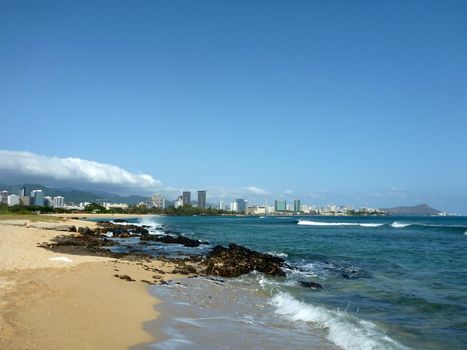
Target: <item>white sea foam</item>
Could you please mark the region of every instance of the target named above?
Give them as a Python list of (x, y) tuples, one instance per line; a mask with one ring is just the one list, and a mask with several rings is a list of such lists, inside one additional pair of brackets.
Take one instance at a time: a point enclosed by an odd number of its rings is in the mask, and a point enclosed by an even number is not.
[(299, 220), (298, 225), (319, 226), (350, 226), (371, 227), (379, 227), (385, 225), (382, 223), (365, 223), (335, 222), (321, 222), (317, 221)]
[(404, 228), (411, 225), (411, 224), (396, 222), (398, 221), (394, 222), (390, 225), (394, 228)]
[(274, 251), (269, 251), (265, 253), (271, 255), (278, 257), (285, 258), (289, 257), (288, 256), (288, 254), (280, 252)]
[(150, 216), (148, 217), (144, 217), (140, 218), (138, 223), (137, 224), (141, 225), (152, 226), (156, 227), (161, 226), (160, 224), (155, 221), (155, 217)]
[(320, 306), (315, 306), (304, 303), (292, 297), (290, 294), (281, 292), (277, 294), (272, 298), (271, 303), (276, 309), (276, 313), (293, 321), (311, 322), (315, 325), (327, 330), (327, 338), (334, 343), (343, 349), (362, 350), (391, 349), (406, 349), (379, 330), (374, 323), (359, 319), (343, 311), (333, 311)]

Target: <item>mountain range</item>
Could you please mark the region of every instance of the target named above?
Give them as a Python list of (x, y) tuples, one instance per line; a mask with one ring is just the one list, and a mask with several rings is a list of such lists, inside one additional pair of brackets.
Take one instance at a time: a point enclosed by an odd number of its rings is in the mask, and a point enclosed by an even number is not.
[(442, 212), (433, 208), (426, 204), (421, 204), (413, 206), (399, 206), (399, 207), (380, 209), (384, 211), (389, 215), (400, 216), (425, 216), (436, 215)]

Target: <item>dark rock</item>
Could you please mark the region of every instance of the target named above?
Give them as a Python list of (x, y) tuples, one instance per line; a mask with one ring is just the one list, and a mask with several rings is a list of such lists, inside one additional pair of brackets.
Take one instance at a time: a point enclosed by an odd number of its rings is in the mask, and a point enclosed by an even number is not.
[[(103, 222), (98, 222), (98, 226), (97, 232), (101, 234), (103, 233), (112, 232), (115, 237), (123, 238), (127, 238), (132, 236), (132, 234), (147, 234), (150, 232), (146, 228), (147, 226), (128, 225), (117, 224), (119, 223)], [(120, 222), (127, 222), (125, 221), (117, 221)], [(113, 220), (116, 221), (118, 220)]]
[(79, 227), (78, 230), (79, 233), (83, 235), (94, 235), (95, 233), (96, 232), (88, 227)]
[(141, 280), (141, 282), (146, 283), (150, 285), (152, 285), (156, 284), (156, 283), (146, 280)]
[(302, 287), (316, 289), (321, 289), (324, 287), (318, 283), (311, 281), (299, 281), (299, 282)]
[(219, 245), (214, 248), (207, 256), (203, 264), (207, 266), (205, 272), (206, 274), (227, 277), (237, 277), (255, 270), (271, 276), (285, 276), (285, 272), (281, 268), (287, 266), (285, 262), (282, 258), (257, 252), (235, 244), (231, 243), (228, 248), (223, 247)]
[(186, 275), (193, 274), (197, 272), (197, 269), (194, 267), (190, 265), (179, 265), (181, 266), (177, 266), (172, 272), (174, 274), (181, 274)]
[(128, 223), (128, 221), (124, 219), (114, 219), (113, 222), (118, 223)]
[(125, 275), (121, 275), (115, 274), (114, 277), (120, 278), (120, 279), (128, 281), (136, 281), (130, 277), (131, 276)]
[(366, 277), (366, 274), (360, 270), (361, 269), (355, 266), (351, 266), (349, 267), (343, 268), (341, 272), (342, 277), (346, 278), (347, 279), (357, 279), (361, 277)]
[(153, 241), (170, 244), (182, 244), (183, 246), (190, 247), (197, 247), (201, 244), (207, 244), (206, 242), (202, 242), (198, 240), (191, 239), (184, 236), (179, 235), (177, 236), (166, 235), (160, 236), (162, 235), (155, 235), (143, 234), (140, 236), (140, 240), (145, 241)]
[(133, 236), (132, 233), (127, 230), (123, 228), (117, 228), (112, 231), (113, 237), (124, 238), (128, 238)]

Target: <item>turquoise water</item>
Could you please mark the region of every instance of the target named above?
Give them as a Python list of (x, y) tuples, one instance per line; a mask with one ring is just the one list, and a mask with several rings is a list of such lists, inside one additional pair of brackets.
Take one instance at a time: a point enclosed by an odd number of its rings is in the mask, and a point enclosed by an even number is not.
[[(465, 349), (467, 342), (467, 218), (417, 217), (303, 217), (300, 225), (295, 217), (154, 217), (144, 219), (146, 224), (164, 224), (190, 237), (209, 241), (213, 245), (234, 242), (256, 250), (283, 256), (293, 268), (289, 270), (287, 278), (266, 278), (256, 273), (233, 280), (217, 281), (194, 279), (168, 287), (157, 287), (153, 290), (180, 316), (165, 321), (164, 326), (170, 341), (154, 345), (158, 348), (194, 349), (200, 346), (211, 348), (228, 348), (227, 344), (215, 346), (205, 341), (214, 329), (226, 342), (241, 331), (243, 348), (316, 348), (369, 349)], [(299, 280), (313, 280), (325, 286), (323, 290), (311, 290), (299, 286)], [(259, 344), (258, 339), (265, 334), (270, 335)], [(267, 339), (273, 339), (273, 343), (268, 344)]]

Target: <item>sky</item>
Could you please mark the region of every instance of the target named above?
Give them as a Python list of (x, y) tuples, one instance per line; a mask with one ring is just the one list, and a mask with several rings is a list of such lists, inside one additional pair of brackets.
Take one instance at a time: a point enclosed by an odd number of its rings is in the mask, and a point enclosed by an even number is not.
[(173, 197), (182, 189), (207, 189), (209, 202), (245, 197), (250, 202), (279, 199), (301, 199), (302, 203), (321, 205), (336, 203), (380, 207), (426, 203), (443, 210), (467, 214), (467, 1), (462, 1), (136, 1), (0, 1), (0, 183), (39, 182), (50, 185), (108, 189), (121, 194), (161, 192)]

